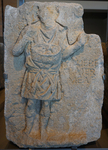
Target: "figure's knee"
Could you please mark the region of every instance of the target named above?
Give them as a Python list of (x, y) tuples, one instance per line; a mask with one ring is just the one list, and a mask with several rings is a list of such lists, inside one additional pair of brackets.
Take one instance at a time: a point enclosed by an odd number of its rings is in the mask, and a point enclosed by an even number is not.
[(28, 100), (28, 102), (26, 108), (26, 116), (29, 117), (33, 117), (36, 113), (36, 102), (32, 100)]
[(43, 101), (42, 103), (41, 116), (45, 117), (49, 117), (50, 115), (50, 102), (48, 101)]

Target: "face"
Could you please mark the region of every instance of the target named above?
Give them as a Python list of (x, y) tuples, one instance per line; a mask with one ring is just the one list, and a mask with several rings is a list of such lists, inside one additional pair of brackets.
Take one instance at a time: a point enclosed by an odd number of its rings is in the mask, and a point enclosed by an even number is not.
[(41, 9), (39, 14), (40, 20), (45, 26), (50, 27), (54, 26), (55, 25), (55, 21), (58, 15), (57, 11), (56, 11), (55, 7), (51, 6), (46, 6), (42, 9)]

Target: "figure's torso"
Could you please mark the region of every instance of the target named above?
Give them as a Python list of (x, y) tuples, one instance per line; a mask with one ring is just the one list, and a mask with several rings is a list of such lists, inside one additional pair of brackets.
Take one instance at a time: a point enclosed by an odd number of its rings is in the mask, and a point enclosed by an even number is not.
[[(35, 63), (34, 64), (38, 65), (43, 68), (46, 68), (53, 65), (58, 63), (58, 65), (60, 64), (62, 55), (62, 49), (61, 42), (63, 46), (63, 44), (60, 37), (63, 29), (63, 27), (60, 28), (60, 25), (57, 24), (53, 29), (49, 30), (42, 29), (40, 26), (40, 22), (39, 22), (36, 24), (31, 26), (28, 31), (27, 35), (31, 38), (32, 38), (32, 41), (30, 46), (26, 51), (27, 56), (26, 57), (26, 63), (29, 63), (30, 59), (29, 57), (29, 61), (27, 60), (29, 55), (30, 58), (31, 56), (31, 60)], [(62, 35), (62, 39), (65, 37), (66, 37), (66, 35), (65, 30)], [(64, 33), (65, 35), (64, 37), (63, 35)]]
[[(23, 83), (22, 90), (22, 97), (34, 99), (43, 100), (60, 100), (61, 96), (61, 89), (59, 75), (59, 70), (61, 65), (62, 55), (62, 49), (63, 42), (62, 42), (66, 37), (66, 33), (61, 31), (59, 28), (61, 27), (57, 24), (57, 26), (50, 31), (45, 31), (40, 28), (40, 23), (38, 23), (36, 24), (31, 26), (27, 32), (28, 36), (28, 38), (32, 39), (26, 50), (26, 71)], [(28, 90), (28, 85), (30, 88), (29, 92)]]

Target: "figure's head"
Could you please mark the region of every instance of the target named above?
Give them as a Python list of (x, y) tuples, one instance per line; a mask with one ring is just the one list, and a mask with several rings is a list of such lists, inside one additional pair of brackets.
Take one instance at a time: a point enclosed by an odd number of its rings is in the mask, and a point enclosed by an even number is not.
[(58, 11), (56, 6), (48, 5), (47, 6), (45, 5), (40, 8), (39, 6), (39, 12), (38, 16), (41, 22), (42, 23), (46, 26), (49, 27), (49, 28), (54, 26), (55, 25), (55, 21), (58, 16)]

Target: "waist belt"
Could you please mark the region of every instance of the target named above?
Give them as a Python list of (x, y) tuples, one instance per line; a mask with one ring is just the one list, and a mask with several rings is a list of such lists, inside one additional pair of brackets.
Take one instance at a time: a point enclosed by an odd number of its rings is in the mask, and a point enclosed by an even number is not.
[(54, 70), (50, 68), (48, 69), (37, 68), (29, 66), (26, 66), (26, 71), (33, 73), (38, 73), (39, 72), (43, 74), (50, 74), (48, 73), (53, 74), (58, 74), (59, 70), (57, 67), (57, 70)]

